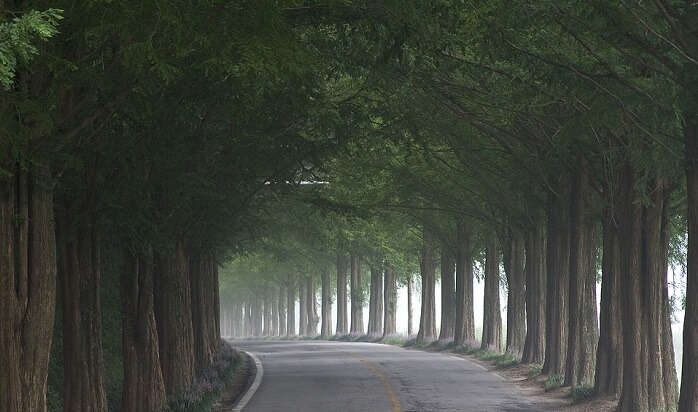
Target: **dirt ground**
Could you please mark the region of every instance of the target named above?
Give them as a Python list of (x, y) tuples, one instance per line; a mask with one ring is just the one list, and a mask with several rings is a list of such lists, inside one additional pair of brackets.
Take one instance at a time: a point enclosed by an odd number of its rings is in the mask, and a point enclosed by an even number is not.
[(522, 392), (544, 406), (546, 410), (572, 412), (584, 412), (588, 411), (601, 412), (611, 412), (615, 410), (617, 406), (617, 399), (611, 398), (597, 398), (587, 401), (574, 404), (569, 396), (570, 387), (563, 387), (555, 389), (546, 392), (544, 386), (546, 378), (545, 374), (534, 377), (529, 377), (529, 372), (530, 366), (518, 364), (510, 367), (497, 367), (493, 363), (481, 360), (473, 356), (459, 354), (455, 354), (477, 363), (517, 385)]

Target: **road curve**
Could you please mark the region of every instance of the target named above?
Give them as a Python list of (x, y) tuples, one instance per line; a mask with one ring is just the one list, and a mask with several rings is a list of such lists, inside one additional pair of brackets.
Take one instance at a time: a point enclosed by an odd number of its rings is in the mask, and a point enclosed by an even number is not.
[(256, 355), (263, 363), (264, 377), (256, 393), (243, 412), (271, 412), (282, 411), (359, 412), (494, 411), (540, 411), (544, 409), (524, 397), (516, 387), (473, 362), (449, 354), (410, 350), (388, 345), (352, 342), (304, 341), (231, 341), (233, 345)]

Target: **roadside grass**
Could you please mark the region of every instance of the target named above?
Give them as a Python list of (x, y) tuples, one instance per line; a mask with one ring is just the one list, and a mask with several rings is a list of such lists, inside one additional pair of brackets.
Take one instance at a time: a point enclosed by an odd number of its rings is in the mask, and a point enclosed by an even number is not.
[(564, 376), (555, 374), (551, 374), (547, 376), (544, 386), (545, 392), (549, 391), (562, 387), (564, 383)]
[(541, 364), (533, 364), (529, 366), (528, 374), (529, 378), (534, 378), (540, 375), (541, 375), (543, 365)]
[(404, 335), (399, 335), (395, 334), (397, 335), (392, 335), (384, 337), (381, 342), (385, 344), (401, 346), (404, 346), (408, 340), (408, 338)]
[(200, 412), (211, 411), (214, 405), (220, 398), (224, 390), (233, 383), (238, 371), (246, 359), (246, 355), (233, 349), (230, 345), (224, 344), (221, 353), (212, 366), (208, 369), (202, 372), (198, 382), (192, 388), (168, 402), (166, 412)]
[(595, 396), (594, 386), (589, 384), (585, 384), (583, 385), (575, 386), (571, 388), (570, 392), (570, 396), (574, 404), (579, 403), (590, 400)]

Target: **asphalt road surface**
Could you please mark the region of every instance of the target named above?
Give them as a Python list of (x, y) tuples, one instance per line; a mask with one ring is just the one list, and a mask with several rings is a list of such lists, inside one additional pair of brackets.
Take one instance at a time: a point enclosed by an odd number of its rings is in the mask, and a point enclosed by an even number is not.
[(348, 412), (477, 411), (539, 411), (544, 409), (522, 395), (516, 387), (471, 361), (448, 354), (411, 350), (381, 344), (316, 341), (233, 341), (233, 345), (256, 355), (263, 365), (263, 378), (259, 387), (243, 412), (311, 411), (330, 412)]

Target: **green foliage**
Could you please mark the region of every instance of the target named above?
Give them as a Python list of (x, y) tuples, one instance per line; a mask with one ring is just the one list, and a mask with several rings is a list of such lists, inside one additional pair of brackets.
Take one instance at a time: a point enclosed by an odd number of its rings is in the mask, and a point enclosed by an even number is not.
[(548, 391), (556, 389), (562, 387), (564, 383), (564, 376), (560, 375), (551, 374), (547, 376), (544, 386), (545, 390)]
[(538, 376), (542, 373), (542, 369), (543, 365), (541, 364), (533, 364), (529, 366), (528, 374), (529, 378), (533, 378)]
[(39, 49), (36, 44), (39, 41), (46, 41), (58, 33), (58, 25), (63, 17), (63, 10), (51, 8), (44, 11), (31, 10), (21, 15), (0, 23), (0, 85), (5, 89), (9, 89), (13, 83), (16, 71), (21, 65), (26, 65), (33, 57), (39, 53)]
[(570, 396), (574, 403), (578, 403), (590, 400), (595, 396), (594, 386), (590, 384), (586, 385), (581, 385), (572, 387), (570, 391)]

